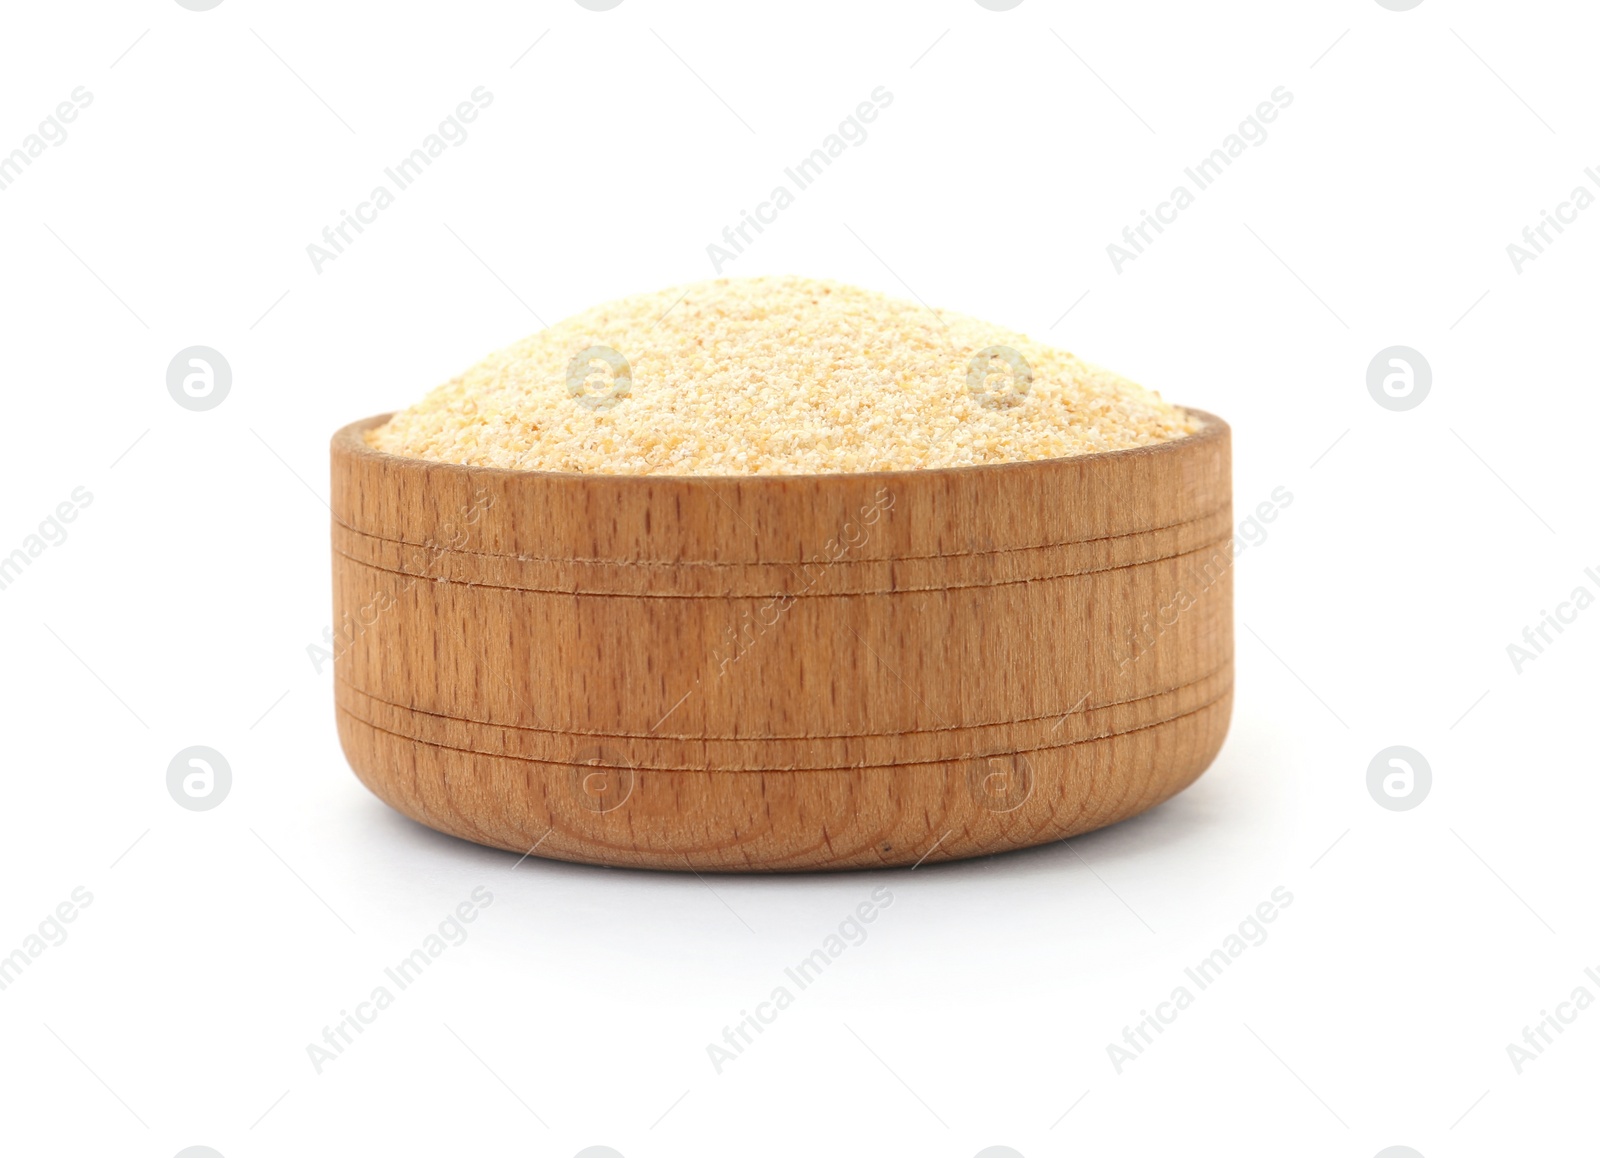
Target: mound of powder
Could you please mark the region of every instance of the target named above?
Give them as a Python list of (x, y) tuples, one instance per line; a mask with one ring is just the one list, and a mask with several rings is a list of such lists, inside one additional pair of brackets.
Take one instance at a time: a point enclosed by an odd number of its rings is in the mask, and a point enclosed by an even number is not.
[(1193, 434), (1200, 423), (1150, 390), (1004, 328), (844, 284), (796, 277), (722, 278), (621, 299), (594, 307), (492, 355), (367, 434), (369, 445), (386, 452), (441, 462), (525, 470), (618, 474), (735, 475), (890, 471), (1026, 461), (1137, 447)]

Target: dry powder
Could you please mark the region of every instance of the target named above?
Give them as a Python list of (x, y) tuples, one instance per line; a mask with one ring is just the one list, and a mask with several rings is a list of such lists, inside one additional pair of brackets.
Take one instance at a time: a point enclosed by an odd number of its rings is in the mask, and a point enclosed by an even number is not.
[(721, 278), (596, 306), (490, 356), (366, 435), (382, 451), (440, 462), (528, 470), (617, 474), (708, 475), (799, 474), (908, 470), (1036, 460), (1137, 447), (1193, 434), (1201, 424), (1157, 393), (1049, 346), (987, 323), (844, 284), (794, 277)]

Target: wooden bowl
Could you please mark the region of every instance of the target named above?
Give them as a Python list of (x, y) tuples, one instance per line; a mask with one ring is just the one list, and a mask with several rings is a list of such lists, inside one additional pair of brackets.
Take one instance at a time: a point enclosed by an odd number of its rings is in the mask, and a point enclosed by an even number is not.
[(1130, 817), (1186, 788), (1213, 760), (1227, 732), (1232, 688), (1230, 435), (1223, 421), (1196, 411), (1201, 433), (1149, 447), (1066, 459), (914, 472), (756, 477), (628, 477), (470, 468), (375, 452), (361, 437), (387, 415), (344, 427), (331, 440), (337, 718), (343, 749), (356, 774), (378, 797), (422, 824), (484, 845), (570, 861), (697, 871), (786, 871), (878, 867), (969, 857), (1061, 839)]

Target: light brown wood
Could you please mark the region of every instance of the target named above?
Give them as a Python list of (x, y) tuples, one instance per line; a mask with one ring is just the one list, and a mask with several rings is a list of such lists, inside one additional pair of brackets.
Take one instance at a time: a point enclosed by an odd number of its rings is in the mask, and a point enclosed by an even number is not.
[(1188, 786), (1213, 760), (1227, 731), (1232, 689), (1230, 430), (1220, 419), (1194, 411), (1206, 428), (1183, 440), (1101, 455), (984, 467), (848, 475), (692, 478), (599, 476), (470, 468), (377, 453), (360, 436), (384, 415), (339, 430), (332, 442), (336, 702), (340, 735), (353, 770), (376, 795), (420, 823), (482, 844), (564, 860), (696, 871), (787, 871), (887, 866), (974, 856), (1060, 839), (1132, 816)]

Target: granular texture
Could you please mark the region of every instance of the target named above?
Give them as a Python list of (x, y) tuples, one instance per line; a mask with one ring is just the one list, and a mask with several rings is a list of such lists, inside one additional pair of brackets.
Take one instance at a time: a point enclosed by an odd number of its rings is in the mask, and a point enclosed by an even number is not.
[(368, 434), (369, 444), (383, 451), (435, 461), (512, 469), (611, 474), (734, 475), (889, 471), (1026, 461), (1137, 447), (1193, 434), (1201, 424), (1154, 392), (1059, 350), (987, 323), (839, 283), (794, 277), (723, 278), (625, 298), (594, 307), (488, 357)]

